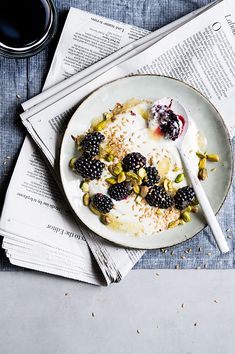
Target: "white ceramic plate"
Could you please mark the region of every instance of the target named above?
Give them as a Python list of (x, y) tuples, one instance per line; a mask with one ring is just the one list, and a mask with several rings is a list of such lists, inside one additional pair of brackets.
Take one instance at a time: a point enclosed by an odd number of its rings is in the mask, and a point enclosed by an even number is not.
[(60, 170), (63, 187), (67, 198), (73, 210), (83, 223), (85, 224), (93, 231), (104, 238), (121, 245), (129, 247), (144, 249), (162, 248), (172, 246), (191, 238), (206, 226), (205, 219), (201, 213), (194, 215), (191, 222), (181, 226), (158, 233), (153, 236), (133, 236), (129, 234), (111, 230), (101, 223), (98, 217), (92, 213), (89, 209), (83, 205), (82, 198), (83, 194), (79, 187), (81, 179), (70, 170), (68, 165), (69, 161), (74, 155), (75, 145), (70, 135), (75, 135), (83, 134), (89, 127), (93, 118), (114, 107), (117, 102), (124, 102), (133, 97), (139, 99), (154, 99), (162, 97), (171, 97), (179, 101), (186, 109), (186, 110), (195, 121), (197, 126), (204, 132), (208, 140), (208, 151), (219, 153), (222, 162), (218, 164), (216, 173), (211, 173), (208, 180), (203, 182), (203, 186), (215, 212), (219, 210), (228, 192), (231, 183), (232, 175), (232, 156), (231, 147), (227, 130), (221, 117), (218, 112), (209, 101), (193, 88), (186, 84), (174, 79), (162, 76), (152, 75), (138, 75), (130, 77), (123, 78), (107, 84), (98, 89), (82, 102), (72, 117), (67, 128), (62, 142), (60, 160)]

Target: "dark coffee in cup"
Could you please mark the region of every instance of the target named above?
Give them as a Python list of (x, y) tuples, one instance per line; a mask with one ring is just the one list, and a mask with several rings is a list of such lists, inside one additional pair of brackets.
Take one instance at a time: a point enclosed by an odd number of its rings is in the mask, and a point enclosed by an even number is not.
[(24, 57), (36, 54), (38, 51), (42, 50), (55, 33), (57, 21), (56, 20), (56, 12), (54, 4), (51, 0), (0, 0), (0, 53), (7, 56), (14, 57)]

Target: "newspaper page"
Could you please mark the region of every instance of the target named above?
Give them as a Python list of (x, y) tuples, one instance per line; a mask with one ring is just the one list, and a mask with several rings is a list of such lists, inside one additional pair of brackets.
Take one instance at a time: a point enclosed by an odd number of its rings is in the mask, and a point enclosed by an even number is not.
[[(98, 16), (93, 15), (87, 12), (79, 10), (71, 7), (61, 36), (44, 86), (44, 90), (67, 78), (99, 61), (105, 57), (115, 52), (119, 49), (134, 41), (147, 35), (149, 31), (133, 26)], [(79, 22), (77, 20), (79, 15)]]
[[(12, 263), (26, 267), (85, 281), (97, 284), (103, 284), (101, 272), (91, 257), (83, 233), (87, 236), (88, 230), (84, 230), (75, 224), (60, 196), (42, 159), (35, 150), (30, 140), (26, 138), (8, 191), (1, 221), (2, 234), (6, 236), (4, 240), (4, 247)], [(140, 251), (125, 250), (121, 248), (103, 244), (107, 242), (93, 234), (93, 252), (102, 270), (106, 283), (119, 280), (127, 273), (143, 253)], [(79, 14), (78, 19), (82, 16), (82, 11), (78, 10)], [(16, 214), (12, 214), (12, 210), (17, 210)], [(48, 87), (51, 80), (47, 80)], [(19, 210), (24, 211), (21, 216)], [(90, 15), (93, 20), (95, 15)], [(174, 29), (173, 23), (170, 29)], [(66, 114), (61, 110), (62, 115)], [(59, 123), (56, 128), (59, 129)]]
[[(180, 26), (194, 18), (222, 0), (217, 0), (182, 17), (167, 25), (132, 42), (101, 60), (64, 80), (44, 91), (40, 94), (30, 99), (22, 104), (23, 109), (26, 111), (25, 116), (29, 116), (38, 112), (56, 101), (89, 82), (113, 67), (141, 52)], [(53, 73), (57, 76), (57, 71), (61, 73), (61, 68), (56, 63), (56, 53), (52, 64), (54, 68)], [(66, 31), (63, 31), (61, 37), (61, 44), (66, 40)], [(52, 75), (52, 71), (50, 71), (49, 78), (50, 80), (50, 75)], [(69, 55), (66, 51), (64, 55)], [(55, 60), (55, 66), (53, 64)]]
[[(230, 0), (225, 0), (194, 19), (188, 24), (183, 25), (143, 52), (109, 70), (97, 78), (34, 115), (23, 121), (33, 138), (53, 165), (56, 160), (59, 150), (59, 137), (68, 118), (65, 113), (96, 88), (112, 80), (128, 75), (138, 73), (159, 73), (178, 78), (192, 85), (208, 97), (220, 111), (231, 131), (234, 123), (230, 113), (231, 105), (234, 95), (234, 88), (235, 80), (234, 75), (235, 37), (232, 24), (235, 17), (235, 3)], [(88, 232), (86, 239), (93, 253), (96, 254), (99, 244), (95, 244), (96, 235)], [(102, 247), (97, 254), (102, 254)], [(105, 264), (99, 263), (102, 269)]]

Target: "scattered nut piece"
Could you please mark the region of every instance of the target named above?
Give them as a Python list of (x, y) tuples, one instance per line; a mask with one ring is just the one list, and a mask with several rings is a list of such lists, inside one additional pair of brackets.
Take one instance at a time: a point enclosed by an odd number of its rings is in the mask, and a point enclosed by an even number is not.
[(112, 220), (111, 220), (110, 216), (102, 214), (100, 217), (100, 221), (105, 225), (109, 225), (110, 224)]
[(206, 158), (202, 158), (199, 162), (199, 163), (198, 166), (199, 164), (199, 169), (205, 169), (206, 167)]
[(142, 198), (145, 198), (148, 193), (149, 189), (147, 186), (142, 186), (140, 190), (140, 194)]
[(180, 220), (178, 219), (176, 220), (175, 220), (169, 223), (168, 225), (168, 229), (176, 227), (178, 224), (179, 226)]
[(94, 128), (95, 131), (101, 131), (107, 126), (108, 122), (108, 120), (102, 120), (101, 122), (97, 124)]
[(178, 175), (177, 176), (175, 179), (175, 183), (179, 183), (183, 181), (185, 177), (184, 174), (185, 173), (182, 173)]
[(83, 202), (84, 206), (88, 206), (90, 203), (90, 197), (89, 193), (85, 193), (83, 196)]
[(207, 154), (206, 156), (207, 160), (211, 161), (212, 162), (218, 162), (220, 159), (219, 155), (215, 154)]
[(200, 159), (202, 159), (206, 157), (206, 154), (201, 153), (200, 151), (197, 151), (196, 154)]
[(85, 181), (81, 182), (81, 183), (80, 187), (83, 192), (86, 193), (84, 192), (89, 192), (89, 183)]
[(112, 177), (108, 178), (106, 180), (107, 183), (112, 184), (112, 185), (117, 183), (117, 182), (116, 178)]
[(188, 222), (192, 221), (191, 220), (191, 218), (189, 212), (183, 212), (181, 215), (181, 216), (183, 220), (183, 221)]
[(208, 177), (207, 169), (205, 168), (201, 169), (200, 169), (198, 173), (198, 178), (201, 180), (206, 180)]
[(76, 157), (72, 157), (74, 158), (70, 159), (69, 163), (69, 167), (73, 170), (75, 170), (74, 165), (77, 160), (77, 158)]
[(126, 180), (126, 176), (124, 172), (122, 172), (118, 175), (117, 179), (118, 183), (124, 182)]

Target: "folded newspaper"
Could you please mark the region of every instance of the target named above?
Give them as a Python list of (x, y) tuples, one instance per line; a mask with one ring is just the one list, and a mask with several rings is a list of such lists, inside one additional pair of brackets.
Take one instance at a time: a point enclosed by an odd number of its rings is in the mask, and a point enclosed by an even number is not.
[[(8, 189), (0, 222), (0, 232), (4, 237), (3, 246), (11, 263), (24, 267), (96, 284), (104, 285), (120, 281), (145, 252), (116, 246), (103, 239), (86, 228), (79, 220), (74, 218), (64, 200), (60, 189), (57, 162), (60, 143), (66, 124), (80, 101), (93, 90), (103, 84), (117, 78), (136, 73), (158, 73), (181, 79), (195, 87), (211, 100), (223, 116), (232, 136), (234, 132), (234, 121), (230, 113), (235, 94), (235, 7), (233, 0), (216, 1), (184, 17), (152, 33), (138, 28), (91, 14), (72, 8), (69, 13), (42, 93), (23, 104), (25, 112), (21, 115), (22, 121), (31, 136), (25, 139)], [(35, 148), (34, 142), (38, 145), (39, 149)], [(41, 157), (40, 149), (46, 161)]]

